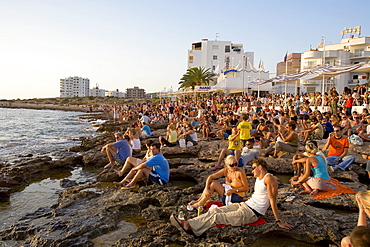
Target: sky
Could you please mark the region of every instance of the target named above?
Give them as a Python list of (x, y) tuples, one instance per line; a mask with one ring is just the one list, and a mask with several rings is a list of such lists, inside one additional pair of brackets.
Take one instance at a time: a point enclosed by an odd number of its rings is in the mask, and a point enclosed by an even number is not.
[(77, 76), (90, 79), (90, 89), (98, 84), (100, 88), (111, 91), (117, 89), (124, 92), (126, 88), (137, 86), (145, 89), (147, 93), (162, 91), (163, 87), (177, 89), (179, 80), (187, 69), (187, 53), (193, 42), (197, 42), (204, 38), (214, 41), (218, 32), (218, 40), (229, 41), (238, 44), (243, 44), (244, 50), (254, 52), (255, 67), (261, 58), (267, 71), (271, 72), (270, 77), (275, 76), (276, 64), (283, 60), (286, 52), (303, 52), (318, 45), (325, 36), (327, 44), (340, 43), (342, 29), (361, 26), (362, 36), (370, 36), (370, 22), (367, 15), (360, 10), (370, 8), (370, 0), (359, 0), (351, 2), (340, 0), (303, 1), (291, 0), (269, 0), (261, 1), (239, 0), (230, 1), (206, 0), (139, 0), (133, 1), (119, 0), (0, 0), (0, 99), (22, 99), (59, 97), (60, 79), (72, 76)]

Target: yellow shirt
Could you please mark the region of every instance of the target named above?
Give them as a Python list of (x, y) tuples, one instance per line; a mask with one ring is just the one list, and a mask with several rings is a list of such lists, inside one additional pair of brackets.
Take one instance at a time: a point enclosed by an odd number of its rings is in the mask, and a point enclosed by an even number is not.
[(246, 140), (250, 139), (250, 132), (252, 128), (251, 124), (249, 122), (245, 122), (243, 121), (239, 123), (237, 127), (240, 131), (240, 139), (242, 140)]
[(239, 135), (235, 137), (236, 138), (235, 139), (231, 141), (230, 139), (235, 136), (230, 135), (228, 138), (229, 140), (229, 144), (228, 149), (236, 150), (240, 150), (241, 145), (240, 144), (240, 137)]

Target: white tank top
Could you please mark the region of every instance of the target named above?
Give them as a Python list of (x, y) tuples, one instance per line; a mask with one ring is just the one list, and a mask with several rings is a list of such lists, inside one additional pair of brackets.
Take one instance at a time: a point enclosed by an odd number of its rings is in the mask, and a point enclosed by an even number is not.
[(261, 180), (257, 177), (254, 188), (254, 193), (253, 193), (251, 198), (245, 202), (248, 206), (256, 211), (262, 215), (264, 215), (270, 205), (270, 202), (268, 196), (267, 187), (264, 182), (264, 180), (269, 173), (267, 173)]

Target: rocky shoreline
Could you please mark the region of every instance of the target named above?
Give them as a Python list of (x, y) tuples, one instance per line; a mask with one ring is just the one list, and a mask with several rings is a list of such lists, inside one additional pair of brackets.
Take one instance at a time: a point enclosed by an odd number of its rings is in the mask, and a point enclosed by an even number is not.
[[(111, 183), (120, 180), (112, 168), (104, 171), (103, 167), (107, 162), (105, 155), (100, 153), (101, 146), (113, 141), (113, 131), (124, 131), (131, 123), (127, 122), (117, 123), (109, 121), (99, 126), (98, 130), (102, 134), (92, 139), (83, 138), (80, 146), (73, 147), (65, 151), (74, 154), (56, 161), (48, 157), (26, 158), (11, 166), (0, 164), (1, 171), (0, 182), (0, 198), (23, 186), (27, 186), (32, 180), (56, 169), (71, 169), (78, 166), (99, 171), (94, 182), (78, 185), (72, 181), (64, 180), (63, 187), (69, 187), (61, 193), (57, 202), (50, 207), (41, 208), (34, 212), (30, 212), (11, 227), (0, 230), (0, 246), (103, 246), (101, 238), (107, 236), (111, 244), (106, 246), (264, 246), (254, 244), (256, 240), (267, 238), (277, 239), (282, 238), (300, 243), (304, 246), (331, 246), (339, 245), (341, 238), (348, 234), (357, 223), (357, 210), (354, 194), (344, 194), (326, 199), (317, 200), (308, 195), (298, 195), (299, 190), (281, 180), (279, 187), (278, 205), (283, 219), (294, 226), (294, 230), (283, 230), (276, 225), (270, 209), (265, 217), (267, 224), (251, 227), (236, 227), (212, 228), (199, 238), (181, 233), (169, 223), (169, 216), (198, 196), (204, 188), (205, 179), (210, 173), (209, 168), (215, 164), (220, 149), (227, 144), (223, 141), (200, 141), (199, 145), (187, 148), (174, 147), (170, 148), (166, 147), (161, 151), (169, 161), (171, 168), (170, 183), (164, 186), (150, 185), (143, 181), (139, 183), (140, 187), (138, 191), (121, 191)], [(369, 189), (369, 181), (363, 165), (367, 162), (362, 159), (360, 153), (367, 152), (368, 144), (361, 146), (350, 147), (350, 151), (356, 158), (357, 163), (352, 165), (350, 171), (337, 171), (331, 175), (356, 191)], [(266, 160), (272, 174), (292, 176), (291, 157)], [(151, 128), (161, 135), (165, 133), (165, 124), (151, 125)], [(247, 170), (249, 184), (252, 189), (254, 182), (251, 170)], [(197, 212), (186, 212), (186, 217), (193, 217)], [(280, 246), (272, 240), (271, 246)], [(295, 196), (291, 201), (286, 199)]]
[(69, 111), (90, 112), (92, 112), (92, 110), (89, 106), (81, 105), (58, 105), (41, 103), (39, 104), (26, 103), (18, 102), (0, 102), (0, 108), (22, 109), (46, 110), (52, 110)]

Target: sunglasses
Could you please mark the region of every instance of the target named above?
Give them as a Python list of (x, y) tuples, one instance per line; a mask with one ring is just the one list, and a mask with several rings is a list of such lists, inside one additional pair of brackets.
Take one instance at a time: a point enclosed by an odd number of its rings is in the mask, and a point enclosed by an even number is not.
[(341, 130), (338, 129), (334, 130), (334, 132), (341, 132), (339, 131)]
[(252, 166), (252, 170), (255, 170), (257, 167), (258, 166)]
[(237, 165), (237, 163), (232, 163), (234, 164), (230, 164), (229, 167), (236, 167)]

